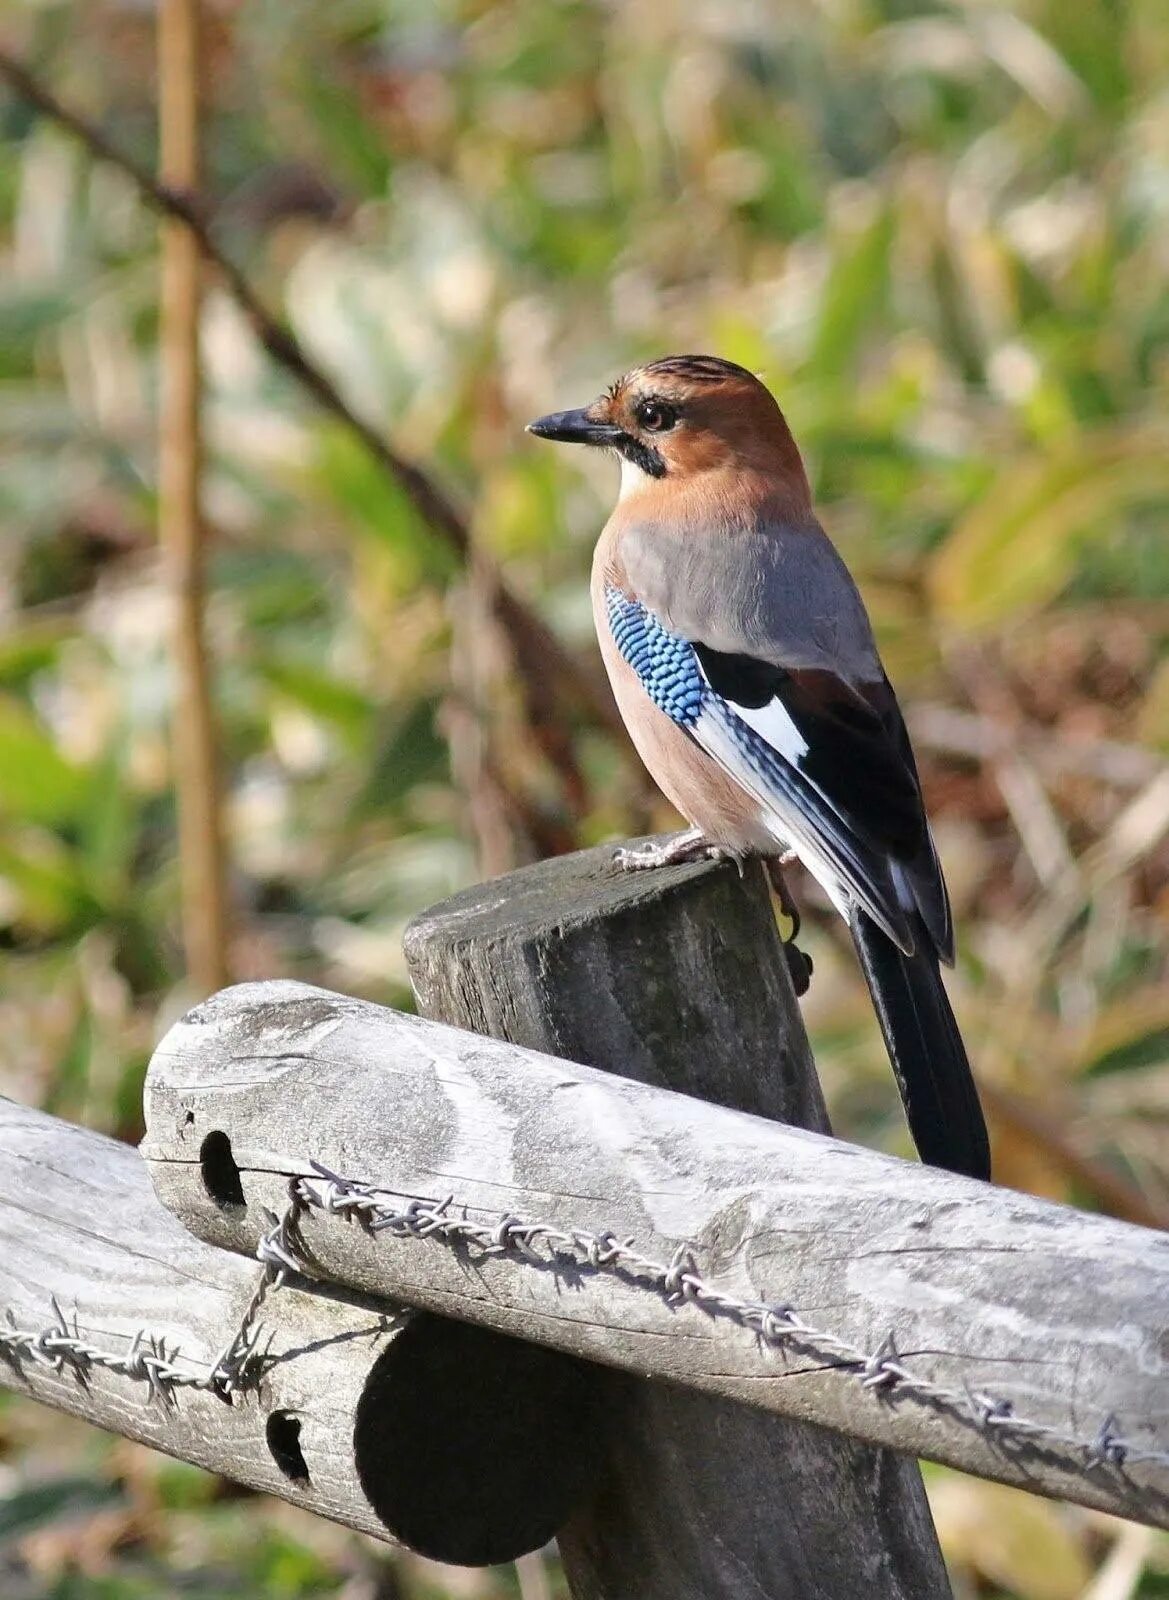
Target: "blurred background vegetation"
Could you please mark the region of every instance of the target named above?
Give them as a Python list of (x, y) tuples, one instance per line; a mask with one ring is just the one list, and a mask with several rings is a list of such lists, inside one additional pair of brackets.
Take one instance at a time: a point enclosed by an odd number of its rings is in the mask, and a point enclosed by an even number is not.
[[(208, 602), (233, 924), (227, 963), (235, 977), (292, 975), (400, 1005), (407, 1001), (399, 933), (409, 915), (463, 883), (537, 855), (673, 822), (602, 713), (534, 663), (497, 600), (498, 574), (596, 683), (586, 568), (614, 489), (612, 464), (529, 441), (525, 420), (583, 400), (636, 359), (673, 350), (712, 350), (758, 369), (778, 394), (805, 452), (823, 517), (862, 584), (910, 719), (957, 908), (962, 958), (952, 988), (992, 1114), (999, 1181), (1149, 1222), (1169, 1216), (1169, 776), (1169, 11), (1162, 0), (610, 0), (208, 0), (207, 207), (218, 239), (348, 403), (467, 511), (468, 551), (439, 536), (344, 422), (321, 411), (212, 278), (206, 305)], [(170, 610), (157, 546), (158, 268), (156, 217), (129, 180), (10, 94), (0, 110), (0, 1091), (133, 1140), (151, 1042), (193, 996), (182, 957), (168, 713), (173, 684)], [(181, 1595), (494, 1600), (559, 1596), (553, 1557), (486, 1574), (385, 1557), (355, 1537), (12, 1399), (0, 1400), (0, 1585), (11, 1600)], [(1169, 1595), (1169, 1546), (1148, 1532), (931, 1469), (928, 1484), (958, 1594), (1019, 1600), (1125, 1600)], [(0, 41), (147, 168), (157, 157), (153, 6), (132, 0), (6, 0)], [(803, 882), (816, 975), (804, 1008), (839, 1131), (908, 1154), (891, 1079), (850, 954)]]

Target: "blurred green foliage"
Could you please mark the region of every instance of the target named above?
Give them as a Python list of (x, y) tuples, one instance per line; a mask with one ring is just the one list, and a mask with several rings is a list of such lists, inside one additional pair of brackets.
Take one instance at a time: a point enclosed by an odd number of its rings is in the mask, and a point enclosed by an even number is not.
[[(762, 371), (805, 449), (822, 514), (868, 596), (890, 669), (907, 702), (957, 906), (962, 954), (955, 999), (984, 1081), (1042, 1105), (1052, 1137), (995, 1119), (1002, 1180), (1092, 1205), (1098, 1197), (1066, 1171), (1061, 1139), (1169, 1207), (1169, 992), (1166, 975), (1169, 700), (1169, 15), (1162, 0), (656, 0), (652, 5), (578, 0), (209, 0), (208, 186), (221, 238), (351, 402), (467, 504), (475, 541), (586, 662), (593, 654), (585, 586), (590, 547), (613, 495), (612, 468), (526, 439), (528, 417), (585, 399), (635, 359), (676, 349), (712, 349)], [(400, 929), (408, 915), (474, 876), (549, 847), (670, 823), (621, 745), (568, 717), (559, 754), (529, 727), (508, 654), (476, 587), (357, 444), (262, 354), (235, 307), (216, 289), (207, 303), (209, 614), (225, 769), (239, 976), (289, 974), (403, 1003)], [(0, 1090), (132, 1137), (150, 1041), (183, 1004), (168, 723), (168, 621), (154, 539), (157, 292), (156, 222), (126, 182), (12, 98), (0, 107)], [(514, 1574), (441, 1578), (284, 1512), (174, 1489), (174, 1470), (122, 1447), (63, 1477), (64, 1423), (0, 1406), (0, 1572), (14, 1597), (182, 1594), (515, 1596)], [(1135, 1531), (937, 1473), (930, 1480), (961, 1594), (1072, 1600)], [(4, 35), (55, 89), (140, 160), (154, 159), (153, 13), (128, 0), (9, 0)], [(828, 922), (811, 919), (816, 975), (806, 1012), (840, 1130), (906, 1150), (889, 1077), (855, 973)], [(1169, 1593), (1169, 1556), (1150, 1535), (1116, 1600)]]

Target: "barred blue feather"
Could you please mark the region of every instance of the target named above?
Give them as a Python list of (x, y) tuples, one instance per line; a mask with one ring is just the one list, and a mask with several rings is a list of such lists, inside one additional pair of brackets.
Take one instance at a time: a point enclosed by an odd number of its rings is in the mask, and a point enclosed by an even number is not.
[(606, 604), (609, 627), (619, 651), (635, 672), (653, 703), (680, 726), (690, 728), (696, 723), (710, 691), (691, 643), (669, 632), (653, 614), (618, 588), (610, 585), (606, 589)]

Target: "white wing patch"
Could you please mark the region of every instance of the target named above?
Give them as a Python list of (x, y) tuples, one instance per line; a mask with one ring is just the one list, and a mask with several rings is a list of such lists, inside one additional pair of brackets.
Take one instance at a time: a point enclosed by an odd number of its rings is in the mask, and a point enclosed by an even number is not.
[[(850, 917), (852, 895), (818, 845), (804, 818), (793, 808), (782, 804), (744, 759), (732, 736), (715, 712), (704, 708), (691, 730), (698, 743), (739, 786), (748, 792), (760, 807), (761, 819), (782, 852), (791, 848), (824, 890), (834, 907), (847, 922)], [(733, 714), (742, 718), (742, 711), (736, 707)]]
[(802, 758), (808, 753), (809, 745), (780, 701), (773, 700), (762, 707), (748, 708), (733, 702), (728, 702), (736, 717), (754, 730), (775, 750), (794, 765), (799, 766)]

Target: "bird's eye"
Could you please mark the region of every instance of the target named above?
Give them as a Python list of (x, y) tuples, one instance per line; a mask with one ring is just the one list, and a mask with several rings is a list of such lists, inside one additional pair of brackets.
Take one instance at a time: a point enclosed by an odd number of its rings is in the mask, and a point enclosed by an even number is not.
[(638, 423), (644, 430), (652, 432), (664, 432), (672, 428), (677, 420), (677, 412), (672, 406), (660, 401), (645, 400), (638, 405), (636, 413)]

